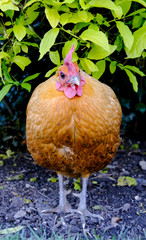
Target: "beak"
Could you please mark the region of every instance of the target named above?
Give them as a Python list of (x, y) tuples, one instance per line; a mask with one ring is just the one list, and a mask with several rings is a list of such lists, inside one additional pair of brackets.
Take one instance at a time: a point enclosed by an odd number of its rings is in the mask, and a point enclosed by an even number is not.
[(79, 86), (80, 86), (80, 78), (77, 74), (76, 76), (71, 76), (71, 78), (67, 81), (68, 83), (73, 84)]

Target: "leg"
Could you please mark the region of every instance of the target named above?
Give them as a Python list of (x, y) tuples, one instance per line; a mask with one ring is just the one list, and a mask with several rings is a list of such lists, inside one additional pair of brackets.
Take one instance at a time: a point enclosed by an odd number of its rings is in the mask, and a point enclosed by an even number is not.
[(69, 194), (69, 191), (66, 191), (64, 188), (63, 180), (63, 176), (62, 174), (58, 174), (59, 184), (59, 205), (55, 208), (46, 209), (41, 212), (44, 213), (50, 213), (48, 212), (57, 213), (70, 213), (72, 210), (66, 198), (67, 194)]
[(84, 230), (85, 228), (85, 218), (88, 216), (92, 218), (98, 218), (98, 220), (102, 220), (100, 219), (104, 220), (103, 219), (100, 215), (91, 213), (91, 212), (87, 210), (86, 200), (86, 196), (87, 188), (88, 177), (83, 178), (82, 176), (82, 190), (80, 194), (76, 194), (74, 195), (80, 198), (80, 201), (78, 209), (76, 211), (81, 214), (81, 220), (83, 228)]

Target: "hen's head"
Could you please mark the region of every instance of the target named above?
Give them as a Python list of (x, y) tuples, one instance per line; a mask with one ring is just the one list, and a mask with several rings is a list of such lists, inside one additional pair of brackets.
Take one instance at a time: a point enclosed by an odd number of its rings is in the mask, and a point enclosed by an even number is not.
[(58, 77), (56, 83), (56, 89), (60, 91), (64, 91), (64, 94), (69, 98), (74, 98), (77, 94), (77, 96), (81, 96), (83, 93), (83, 86), (85, 83), (85, 79), (81, 76), (79, 67), (78, 67), (77, 63), (73, 63), (71, 62), (72, 58), (72, 53), (75, 51), (74, 44), (65, 58), (64, 61), (64, 65), (61, 66), (58, 70), (57, 75)]

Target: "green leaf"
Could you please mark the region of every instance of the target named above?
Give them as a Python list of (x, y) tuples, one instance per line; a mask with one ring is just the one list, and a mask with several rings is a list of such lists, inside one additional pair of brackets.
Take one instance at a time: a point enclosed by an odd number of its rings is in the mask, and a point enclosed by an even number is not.
[(116, 6), (114, 2), (110, 0), (97, 0), (99, 1), (95, 0), (91, 0), (89, 3), (90, 6), (101, 8), (106, 8), (112, 10), (116, 11), (115, 12), (115, 15), (119, 18), (121, 18), (122, 14), (122, 8), (120, 6)]
[(22, 56), (17, 55), (12, 58), (12, 59), (15, 64), (17, 64), (24, 72), (25, 67), (31, 63), (30, 59), (27, 58), (23, 56)]
[(46, 73), (45, 77), (49, 77), (55, 72), (58, 70), (58, 66), (50, 70)]
[(10, 150), (12, 149), (8, 149), (6, 152), (7, 158), (8, 158), (12, 157), (15, 153), (12, 151)]
[(25, 203), (27, 204), (31, 203), (31, 200), (29, 199), (24, 198)]
[[(67, 23), (72, 23), (76, 24), (80, 22), (85, 22), (89, 23), (93, 18), (94, 20), (94, 16), (89, 12), (84, 13), (86, 12), (84, 11), (79, 11), (75, 13), (72, 13), (72, 16), (68, 19)], [(81, 12), (81, 16), (80, 18), (80, 14)]]
[(9, 91), (13, 85), (14, 84), (8, 84), (4, 86), (3, 87), (0, 91), (0, 103), (2, 100)]
[(65, 0), (65, 3), (70, 3), (74, 2), (74, 0)]
[(47, 181), (49, 181), (55, 183), (58, 181), (58, 178), (50, 177), (52, 178), (48, 178)]
[(35, 19), (39, 16), (39, 12), (35, 11), (36, 10), (39, 8), (39, 3), (36, 3), (34, 4), (30, 7), (28, 8), (26, 12), (27, 18), (27, 23), (29, 24), (31, 24), (35, 21), (33, 20), (37, 20)]
[(130, 149), (134, 149), (138, 150), (139, 148), (139, 144), (133, 144), (130, 148)]
[(31, 46), (39, 48), (38, 44), (29, 42), (21, 42), (22, 44), (26, 44), (27, 46)]
[(134, 41), (134, 38), (131, 31), (130, 31), (129, 27), (122, 22), (118, 21), (117, 20), (116, 24), (119, 31), (123, 39), (125, 45), (128, 49), (129, 50), (130, 50)]
[(33, 177), (35, 178), (31, 178), (30, 181), (31, 182), (35, 182), (37, 179), (37, 177)]
[(94, 72), (93, 72), (92, 76), (97, 79), (98, 79), (102, 76), (105, 71), (106, 65), (106, 61), (105, 60), (101, 60), (97, 62), (96, 65), (98, 69), (98, 71)]
[[(69, 52), (73, 44), (74, 44), (75, 50), (78, 44), (78, 41), (74, 38), (71, 39), (73, 40), (67, 41), (64, 45), (64, 46), (62, 50), (62, 54), (63, 60)], [(78, 59), (77, 53), (75, 52), (73, 52), (72, 58), (72, 62), (76, 62)]]
[(2, 68), (5, 80), (7, 83), (13, 83), (11, 84), (15, 83), (11, 78), (8, 72), (5, 62), (5, 60), (3, 60), (2, 63)]
[(96, 205), (92, 207), (94, 210), (100, 210), (101, 208), (101, 206), (100, 205)]
[(103, 22), (104, 20), (104, 19), (102, 15), (98, 13), (96, 15), (96, 20), (100, 26)]
[(90, 6), (101, 8), (106, 8), (112, 10), (118, 9), (116, 8), (118, 7), (114, 4), (115, 3), (110, 0), (91, 0), (89, 3)]
[(55, 65), (59, 65), (60, 63), (60, 56), (58, 51), (53, 51), (55, 52), (51, 51), (49, 52), (49, 56), (51, 60)]
[(0, 166), (1, 168), (4, 164), (4, 163), (1, 159), (0, 161)]
[(140, 8), (142, 9), (139, 9), (135, 11), (130, 14), (129, 14), (125, 17), (134, 16), (137, 14), (146, 12), (145, 11), (145, 8)]
[(58, 25), (60, 19), (60, 15), (58, 13), (56, 9), (52, 8), (53, 9), (46, 7), (45, 10), (45, 14), (49, 22), (53, 29), (54, 28)]
[[(119, 4), (124, 3), (130, 1), (131, 3), (132, 0), (121, 0), (116, 0), (116, 4)], [(142, 0), (134, 0), (133, 1), (137, 2), (145, 6), (146, 8), (146, 5), (145, 0), (144, 1)]]
[(129, 78), (129, 79), (133, 86), (134, 91), (137, 92), (138, 90), (138, 84), (137, 80), (135, 76), (132, 72), (127, 69), (124, 69)]
[(23, 226), (18, 226), (16, 227), (8, 228), (0, 230), (0, 235), (5, 235), (15, 233), (23, 229), (25, 227)]
[(18, 40), (19, 41), (20, 41), (25, 37), (26, 33), (26, 28), (21, 24), (17, 24), (19, 25), (14, 25), (13, 29), (15, 36)]
[(68, 23), (69, 18), (73, 15), (70, 13), (63, 13), (60, 18), (60, 22), (63, 26)]
[(78, 15), (80, 19), (84, 22), (86, 22), (88, 17), (87, 13), (89, 12), (86, 11), (78, 11)]
[(98, 67), (90, 60), (85, 58), (81, 59), (80, 58), (80, 62), (84, 70), (89, 74), (91, 74), (91, 72), (95, 72), (98, 71)]
[(13, 156), (15, 153), (9, 149), (6, 151), (6, 154), (0, 154), (0, 158), (5, 159), (7, 159)]
[(27, 3), (24, 7), (23, 9), (27, 8), (28, 7), (34, 3), (39, 2), (39, 0), (31, 0), (28, 2)]
[(112, 45), (109, 45), (110, 51), (107, 51), (105, 50), (101, 47), (97, 45), (94, 45), (88, 54), (88, 58), (91, 59), (99, 60), (104, 58), (110, 55), (116, 50), (116, 46)]
[(14, 10), (7, 10), (5, 13), (7, 17), (11, 18), (12, 21), (14, 14)]
[(22, 81), (21, 86), (21, 87), (29, 91), (30, 93), (31, 89), (31, 85), (28, 83), (23, 83)]
[(115, 46), (117, 46), (116, 51), (120, 52), (123, 48), (123, 43), (121, 35), (118, 35), (115, 40), (114, 43)]
[(24, 44), (21, 44), (21, 48), (23, 52), (28, 53), (28, 46)]
[(38, 77), (40, 73), (36, 73), (36, 74), (31, 75), (27, 77), (23, 80), (23, 83), (27, 82), (34, 79)]
[(137, 16), (138, 15), (134, 16), (132, 23), (132, 29), (137, 28), (139, 28), (141, 25), (143, 21), (143, 17), (139, 15)]
[(11, 57), (9, 56), (8, 53), (1, 51), (0, 54), (0, 59), (4, 59), (2, 58), (6, 59)]
[(13, 45), (13, 50), (15, 55), (19, 54), (21, 51), (21, 43), (17, 41), (15, 41)]
[(137, 73), (138, 74), (143, 77), (144, 76), (146, 75), (138, 68), (134, 66), (128, 65), (126, 65), (123, 67)]
[(134, 41), (132, 46), (129, 52), (129, 49), (126, 49), (126, 51), (128, 58), (137, 58), (141, 56), (143, 50), (146, 49), (146, 26), (142, 26), (142, 27), (133, 33)]
[(78, 191), (82, 191), (81, 190), (80, 178), (76, 179), (74, 179), (74, 190)]
[[(126, 2), (122, 2), (119, 4), (122, 9), (123, 15), (125, 16), (127, 14), (131, 7), (131, 2), (130, 1), (128, 2), (127, 0)], [(117, 0), (116, 3), (117, 5)]]
[(108, 42), (108, 40), (105, 34), (101, 31), (96, 31), (92, 29), (88, 29), (84, 31), (80, 36), (80, 39), (81, 37), (84, 41), (88, 41), (87, 40), (92, 42), (100, 46), (105, 50), (108, 52), (110, 52), (110, 48)]
[(40, 46), (40, 50), (39, 48), (40, 55), (39, 60), (47, 53), (54, 44), (56, 39), (59, 32), (59, 29), (58, 28), (54, 28), (50, 30), (46, 33), (41, 41)]
[(10, 10), (20, 11), (19, 10), (19, 8), (11, 1), (13, 0), (6, 0), (4, 1), (2, 0), (2, 2), (0, 2), (0, 9), (4, 12)]
[(117, 185), (120, 186), (128, 186), (126, 185), (131, 186), (136, 186), (137, 184), (136, 180), (134, 178), (125, 176), (121, 176), (123, 177), (119, 177), (118, 180)]
[(112, 61), (110, 64), (110, 66), (109, 66), (111, 74), (113, 74), (116, 70), (117, 62), (116, 61)]

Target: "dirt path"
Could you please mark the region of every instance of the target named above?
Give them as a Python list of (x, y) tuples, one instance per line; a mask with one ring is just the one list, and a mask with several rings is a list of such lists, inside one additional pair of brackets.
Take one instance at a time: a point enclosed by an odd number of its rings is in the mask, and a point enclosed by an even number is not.
[[(137, 235), (142, 235), (144, 240), (144, 228), (146, 232), (146, 177), (145, 179), (146, 170), (144, 170), (144, 161), (146, 161), (146, 150), (142, 149), (134, 150), (119, 150), (116, 155), (116, 156), (104, 173), (93, 174), (89, 179), (87, 203), (90, 211), (98, 212), (103, 216), (104, 220), (99, 223), (88, 218), (86, 226), (88, 230), (87, 234), (89, 239), (93, 239), (94, 234), (102, 236), (104, 232), (105, 239), (112, 238), (114, 234), (118, 236), (121, 231), (127, 231), (126, 237), (127, 236), (132, 239)], [(55, 207), (58, 202), (58, 182), (47, 181), (47, 179), (52, 177), (56, 178), (56, 174), (50, 171), (36, 165), (28, 153), (18, 154), (8, 159), (1, 159), (0, 165), (0, 223), (2, 229), (14, 226), (25, 226), (26, 230), (29, 236), (29, 230), (26, 225), (29, 224), (37, 233), (41, 235), (41, 225), (45, 229), (48, 237), (51, 235), (52, 229), (57, 219), (56, 214), (50, 214), (45, 216), (40, 213), (43, 208), (51, 206)], [(70, 231), (70, 236), (74, 236), (79, 232), (80, 237), (84, 238), (84, 237), (79, 216), (69, 218), (65, 218), (68, 227), (59, 226), (54, 231), (60, 235), (67, 236), (69, 229)], [(138, 184), (135, 186), (118, 186), (117, 184), (119, 176), (131, 177), (135, 179)], [(68, 200), (75, 209), (78, 205), (78, 200), (72, 193), (68, 195)], [(74, 183), (73, 179), (66, 179), (65, 183), (67, 188), (71, 188), (74, 192)], [(134, 180), (128, 184), (135, 184)]]

